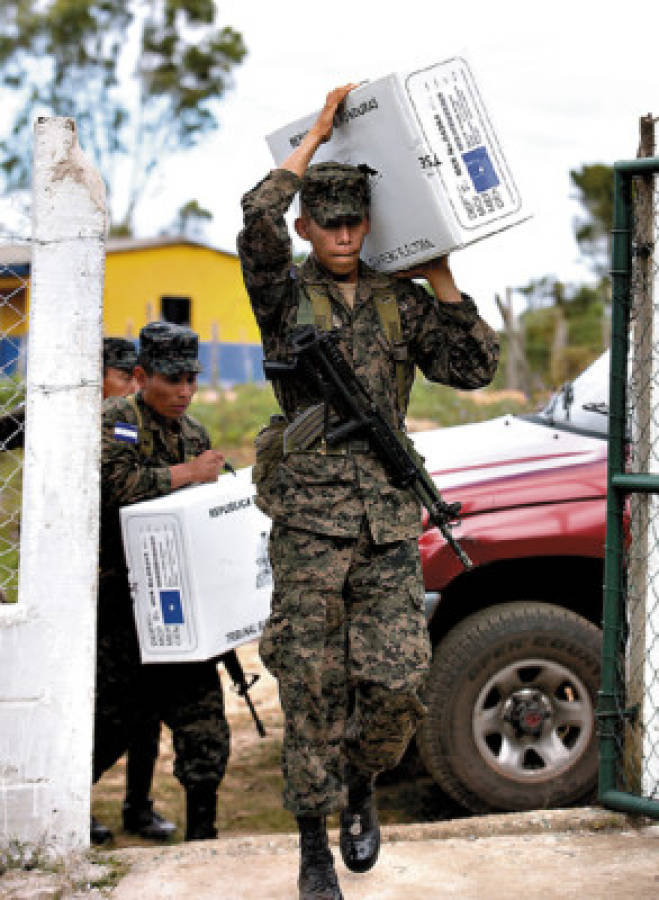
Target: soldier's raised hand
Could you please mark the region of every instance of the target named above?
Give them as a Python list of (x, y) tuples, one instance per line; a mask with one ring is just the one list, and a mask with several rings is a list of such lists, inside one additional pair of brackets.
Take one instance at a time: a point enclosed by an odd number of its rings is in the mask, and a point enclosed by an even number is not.
[(345, 99), (350, 91), (359, 86), (355, 83), (348, 83), (348, 84), (335, 88), (327, 94), (324, 106), (311, 129), (316, 132), (321, 143), (329, 140), (332, 134), (335, 115), (339, 106)]

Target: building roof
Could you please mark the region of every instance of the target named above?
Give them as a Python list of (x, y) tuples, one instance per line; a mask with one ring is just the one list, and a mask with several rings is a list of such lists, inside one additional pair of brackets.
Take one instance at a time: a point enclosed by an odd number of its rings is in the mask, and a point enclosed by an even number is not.
[(10, 267), (25, 266), (29, 264), (31, 259), (31, 243), (26, 241), (21, 243), (0, 244), (0, 266)]
[(204, 242), (192, 240), (182, 235), (163, 235), (158, 237), (148, 238), (109, 238), (106, 243), (106, 249), (107, 253), (129, 251), (181, 245), (197, 247), (228, 256), (237, 257), (237, 253), (216, 247)]
[[(106, 253), (125, 252), (171, 246), (178, 246), (182, 245), (201, 248), (226, 256), (237, 257), (235, 252), (221, 249), (206, 243), (191, 240), (183, 236), (165, 236), (150, 238), (110, 238), (106, 240)], [(10, 268), (23, 267), (30, 264), (31, 259), (31, 242), (26, 242), (0, 244), (0, 265)]]

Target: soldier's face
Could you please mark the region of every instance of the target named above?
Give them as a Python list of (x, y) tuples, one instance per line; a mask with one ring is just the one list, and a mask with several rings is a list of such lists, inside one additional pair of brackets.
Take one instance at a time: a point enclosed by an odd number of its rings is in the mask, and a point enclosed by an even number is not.
[(346, 281), (356, 281), (359, 258), (363, 242), (370, 229), (369, 217), (358, 219), (347, 217), (338, 219), (328, 227), (320, 226), (310, 215), (306, 214), (296, 220), (295, 226), (299, 236), (311, 243), (314, 256), (322, 266), (332, 274)]
[(133, 374), (124, 370), (112, 367), (107, 367), (104, 372), (103, 383), (103, 398), (118, 396), (126, 396), (136, 390), (137, 386)]
[(140, 366), (136, 366), (135, 371), (135, 376), (145, 402), (160, 415), (166, 418), (179, 419), (185, 414), (197, 389), (197, 373), (185, 372), (174, 375), (164, 375), (157, 373), (149, 374)]

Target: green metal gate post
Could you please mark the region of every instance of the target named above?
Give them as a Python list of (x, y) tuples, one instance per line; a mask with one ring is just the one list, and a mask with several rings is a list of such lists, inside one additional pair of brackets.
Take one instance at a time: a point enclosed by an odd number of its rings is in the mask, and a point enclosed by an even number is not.
[(603, 805), (626, 812), (638, 813), (659, 818), (659, 802), (618, 790), (617, 775), (620, 762), (617, 740), (629, 711), (625, 710), (625, 691), (619, 676), (619, 663), (625, 621), (623, 604), (625, 573), (625, 543), (624, 516), (626, 496), (633, 491), (659, 493), (659, 476), (649, 474), (633, 475), (625, 471), (627, 367), (631, 303), (632, 245), (632, 176), (659, 173), (659, 158), (653, 157), (614, 164), (614, 215), (612, 261), (612, 280), (613, 294), (610, 383), (608, 470), (605, 570), (603, 623), (602, 677), (597, 714), (599, 725), (599, 800)]

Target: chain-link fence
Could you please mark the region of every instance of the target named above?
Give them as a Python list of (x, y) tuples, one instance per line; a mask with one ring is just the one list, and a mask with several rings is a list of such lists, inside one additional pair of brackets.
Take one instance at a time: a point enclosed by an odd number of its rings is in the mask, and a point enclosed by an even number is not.
[(29, 240), (15, 234), (0, 233), (0, 602), (16, 602), (17, 596), (20, 515), (25, 412), (24, 402), (25, 394), (27, 323), (27, 311), (29, 290), (30, 246)]
[(611, 381), (609, 465), (602, 686), (598, 714), (600, 726), (600, 798), (607, 806), (659, 817), (659, 321), (655, 321), (658, 309), (659, 251), (654, 247), (659, 223), (659, 160), (654, 153), (654, 121), (649, 117), (642, 121), (642, 158), (615, 166), (615, 208), (613, 254), (613, 317)]

